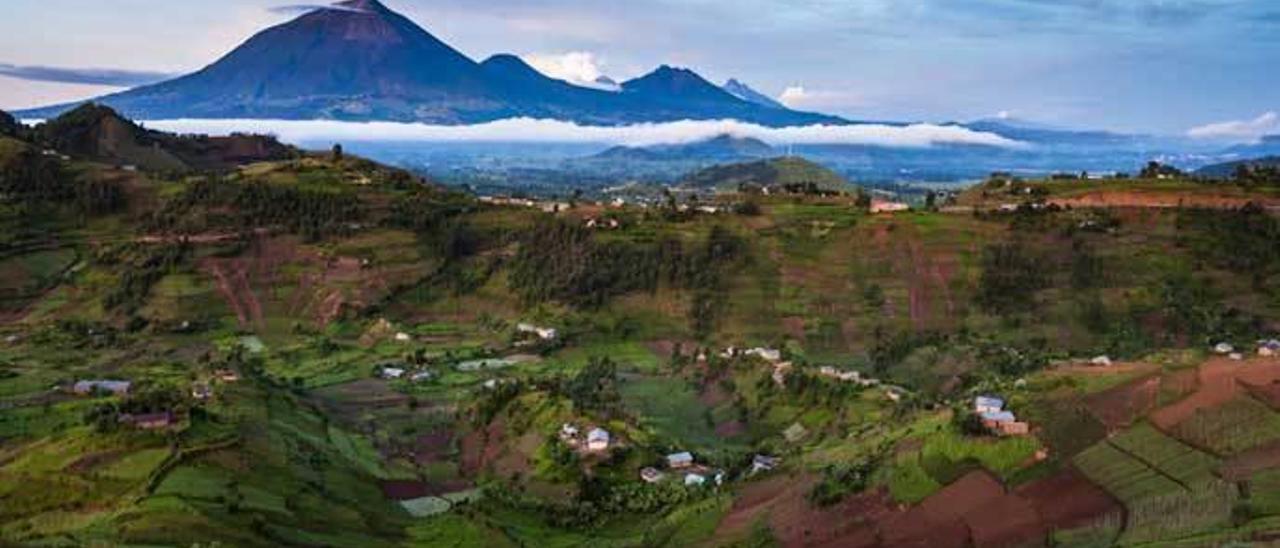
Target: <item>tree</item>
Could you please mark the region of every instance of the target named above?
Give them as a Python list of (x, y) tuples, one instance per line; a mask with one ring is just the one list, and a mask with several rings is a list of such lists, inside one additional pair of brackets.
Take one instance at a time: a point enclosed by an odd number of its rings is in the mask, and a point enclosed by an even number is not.
[(979, 305), (992, 312), (1004, 314), (1031, 310), (1035, 304), (1035, 293), (1047, 286), (1047, 270), (1043, 258), (1035, 255), (1020, 242), (989, 245), (984, 253), (982, 264), (983, 268), (977, 298)]
[(344, 150), (342, 144), (334, 144), (332, 148), (332, 160), (335, 162), (339, 162), (343, 160), (344, 156)]

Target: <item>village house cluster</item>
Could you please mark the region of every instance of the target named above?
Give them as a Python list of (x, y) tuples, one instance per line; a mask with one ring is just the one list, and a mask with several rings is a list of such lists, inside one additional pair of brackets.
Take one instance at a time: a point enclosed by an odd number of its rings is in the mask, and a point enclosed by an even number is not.
[(1030, 425), (1025, 422), (1020, 422), (1012, 411), (1005, 409), (1006, 403), (1002, 398), (991, 396), (979, 396), (974, 399), (973, 411), (981, 420), (984, 427), (994, 434), (1002, 436), (1024, 436), (1030, 434)]
[(561, 428), (559, 435), (560, 440), (567, 446), (584, 454), (597, 454), (606, 452), (613, 446), (614, 442), (612, 435), (606, 430), (598, 426), (589, 428), (585, 436), (582, 435), (582, 430), (572, 423), (564, 423)]
[(681, 478), (683, 485), (690, 487), (705, 486), (709, 481), (717, 485), (722, 485), (725, 479), (724, 471), (715, 469), (696, 463), (694, 456), (691, 452), (684, 451), (670, 454), (665, 457), (667, 473), (652, 467), (646, 467), (640, 471), (640, 476), (643, 481), (653, 484), (666, 480), (669, 475)]

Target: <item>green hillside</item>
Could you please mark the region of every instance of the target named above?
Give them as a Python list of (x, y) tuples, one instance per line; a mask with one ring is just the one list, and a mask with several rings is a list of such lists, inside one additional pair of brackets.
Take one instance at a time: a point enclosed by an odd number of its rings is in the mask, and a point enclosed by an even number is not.
[[(1, 139), (0, 197), (0, 543), (21, 545), (448, 546), (1011, 545), (1216, 544), (1264, 540), (1280, 529), (1280, 505), (1274, 501), (1280, 361), (1256, 356), (1257, 342), (1280, 332), (1280, 231), (1274, 187), (1186, 181), (1027, 182), (979, 186), (938, 210), (873, 216), (855, 195), (822, 192), (720, 193), (713, 202), (618, 208), (583, 202), (561, 211), (486, 203), (370, 161), (334, 153), (311, 153), (217, 169), (124, 169), (74, 147), (44, 155), (40, 143)], [(710, 186), (849, 188), (830, 172), (798, 159), (719, 168)], [(974, 395), (1000, 395), (1028, 431), (999, 437), (972, 412)], [(76, 381), (128, 381), (128, 393), (92, 390)], [(611, 434), (606, 448), (592, 452), (585, 436), (597, 427)], [(693, 469), (673, 469), (665, 456), (693, 451)], [(755, 455), (780, 456), (775, 469), (751, 472)], [(1211, 354), (1218, 343), (1230, 343), (1242, 360)], [(652, 484), (640, 477), (647, 467), (665, 474)], [(1101, 355), (1113, 365), (1083, 366)]]
[(713, 166), (689, 175), (679, 182), (678, 186), (686, 188), (730, 192), (753, 188), (796, 193), (811, 192), (847, 192), (854, 189), (849, 182), (828, 168), (799, 157), (780, 157), (760, 161)]

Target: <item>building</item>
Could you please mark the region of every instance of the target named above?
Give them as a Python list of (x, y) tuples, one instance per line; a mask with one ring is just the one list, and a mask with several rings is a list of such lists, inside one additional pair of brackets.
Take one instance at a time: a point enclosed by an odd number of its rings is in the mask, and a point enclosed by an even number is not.
[(764, 472), (772, 471), (780, 463), (780, 459), (776, 457), (762, 455), (756, 454), (753, 459), (751, 473), (753, 475)]
[(996, 413), (1004, 410), (1005, 404), (1004, 400), (1000, 398), (989, 396), (977, 396), (974, 401), (974, 413), (981, 415), (991, 413)]
[(667, 456), (667, 460), (669, 468), (674, 469), (682, 469), (691, 467), (694, 463), (694, 456), (689, 452), (679, 452)]
[(435, 378), (435, 374), (430, 371), (420, 371), (411, 375), (410, 380), (414, 382), (427, 382), (432, 380)]
[(539, 338), (545, 340), (555, 340), (558, 336), (558, 331), (553, 328), (545, 328), (526, 323), (521, 323), (517, 325), (517, 329), (520, 333), (533, 334)]
[(1213, 349), (1215, 353), (1222, 355), (1227, 355), (1231, 354), (1235, 352), (1234, 346), (1228, 343), (1223, 342), (1216, 345)]
[(97, 392), (105, 392), (113, 395), (120, 396), (128, 395), (131, 388), (131, 382), (125, 381), (103, 380), (82, 380), (77, 382), (73, 385), (72, 390), (75, 394), (82, 395), (90, 395)]
[(999, 411), (997, 412), (989, 412), (980, 414), (983, 424), (988, 430), (999, 431), (1004, 423), (1012, 423), (1017, 421), (1016, 417), (1012, 412), (1006, 411)]
[(214, 377), (223, 382), (230, 383), (238, 382), (240, 380), (240, 376), (235, 371), (228, 369), (220, 369), (214, 372)]
[(790, 443), (796, 443), (804, 439), (808, 433), (807, 429), (797, 422), (786, 429), (783, 433), (784, 438)]
[(885, 200), (873, 199), (870, 208), (870, 213), (877, 214), (902, 212), (910, 210), (910, 206), (906, 203), (887, 201)]
[(1274, 357), (1280, 354), (1280, 340), (1272, 339), (1270, 340), (1259, 342), (1258, 355), (1262, 357)]
[(587, 450), (594, 452), (601, 452), (605, 451), (609, 448), (611, 436), (607, 431), (601, 428), (595, 428), (588, 433), (587, 438)]
[(206, 383), (195, 383), (192, 388), (192, 397), (198, 400), (207, 400), (213, 395), (210, 386)]
[(160, 413), (133, 415), (127, 414), (121, 415), (119, 419), (120, 423), (129, 425), (135, 428), (145, 430), (155, 430), (168, 428), (173, 424), (174, 420), (173, 414), (169, 412)]
[(1109, 356), (1099, 356), (1094, 358), (1090, 361), (1090, 365), (1100, 367), (1109, 367), (1113, 365), (1113, 361), (1112, 361)]
[(748, 356), (754, 356), (770, 362), (779, 362), (782, 358), (781, 350), (760, 347), (751, 349), (744, 352)]
[(861, 382), (861, 376), (859, 372), (855, 371), (843, 371), (831, 366), (824, 366), (819, 369), (820, 375), (839, 380), (843, 382)]
[(402, 378), (407, 372), (405, 369), (396, 367), (383, 367), (380, 371), (380, 377), (387, 380), (393, 380)]
[(1030, 425), (1025, 422), (1013, 421), (1015, 422), (1003, 422), (998, 425), (998, 430), (1001, 435), (1008, 436), (1025, 436), (1030, 434)]
[(705, 485), (707, 479), (704, 475), (696, 473), (689, 473), (685, 475), (684, 484), (688, 487)]
[(645, 467), (640, 472), (640, 476), (643, 482), (652, 484), (660, 482), (665, 478), (665, 474), (653, 467)]

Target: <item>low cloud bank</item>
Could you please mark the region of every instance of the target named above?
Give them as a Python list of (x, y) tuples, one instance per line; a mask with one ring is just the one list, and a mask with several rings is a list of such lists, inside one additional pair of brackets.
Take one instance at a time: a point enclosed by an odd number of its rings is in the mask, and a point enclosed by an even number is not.
[(1263, 114), (1251, 120), (1242, 120), (1219, 122), (1193, 128), (1186, 133), (1192, 138), (1242, 142), (1257, 142), (1269, 134), (1280, 133), (1280, 115), (1273, 111)]
[(173, 77), (174, 75), (161, 72), (98, 68), (74, 68), (39, 66), (23, 66), (0, 63), (0, 75), (31, 81), (123, 87), (132, 87), (159, 82)]
[(1005, 148), (1027, 148), (1027, 144), (992, 133), (975, 131), (963, 127), (928, 124), (897, 126), (874, 124), (846, 125), (819, 125), (784, 128), (772, 128), (732, 120), (649, 123), (614, 127), (584, 126), (564, 121), (518, 118), (465, 126), (447, 126), (410, 123), (379, 122), (253, 120), (248, 119), (210, 120), (187, 119), (146, 121), (147, 127), (171, 132), (222, 135), (234, 132), (272, 134), (289, 143), (326, 141), (343, 142), (503, 142), (594, 143), (635, 146), (696, 142), (725, 134), (755, 138), (775, 145), (810, 144), (859, 145), (899, 148), (925, 148), (942, 145), (972, 145)]

